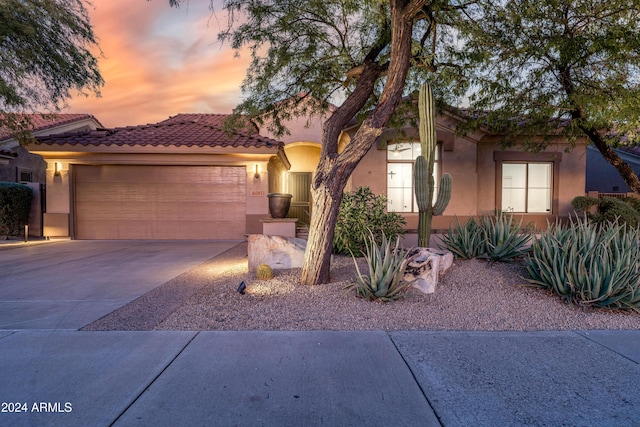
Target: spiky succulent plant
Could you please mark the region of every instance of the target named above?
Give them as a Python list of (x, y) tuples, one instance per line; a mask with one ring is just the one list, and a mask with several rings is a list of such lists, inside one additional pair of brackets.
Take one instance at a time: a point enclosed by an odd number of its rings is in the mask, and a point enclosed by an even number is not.
[(435, 120), (436, 114), (433, 93), (429, 84), (425, 83), (420, 87), (418, 104), (419, 110), (419, 130), (421, 146), (421, 155), (416, 158), (414, 172), (415, 193), (419, 211), (418, 236), (418, 245), (422, 247), (428, 247), (430, 238), (432, 216), (442, 214), (448, 205), (451, 195), (452, 179), (451, 175), (446, 173), (442, 175), (436, 202), (433, 205), (434, 181), (433, 174), (437, 143)]
[(273, 272), (270, 266), (266, 264), (261, 264), (257, 266), (256, 271), (256, 278), (259, 280), (268, 280), (273, 278)]

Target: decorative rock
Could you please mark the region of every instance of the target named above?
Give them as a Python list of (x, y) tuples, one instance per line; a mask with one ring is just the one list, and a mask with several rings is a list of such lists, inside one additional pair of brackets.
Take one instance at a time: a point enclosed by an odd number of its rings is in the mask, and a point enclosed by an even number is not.
[(253, 234), (248, 236), (248, 267), (249, 271), (255, 271), (257, 266), (264, 263), (270, 266), (273, 270), (282, 269), (300, 268), (303, 264), (306, 245), (306, 241), (298, 238), (257, 234)]
[(406, 281), (413, 281), (412, 286), (419, 290), (425, 294), (430, 294), (435, 292), (436, 286), (440, 275), (450, 268), (453, 263), (453, 254), (449, 251), (430, 248), (417, 247), (410, 250), (407, 255), (408, 259), (407, 265), (403, 279)]

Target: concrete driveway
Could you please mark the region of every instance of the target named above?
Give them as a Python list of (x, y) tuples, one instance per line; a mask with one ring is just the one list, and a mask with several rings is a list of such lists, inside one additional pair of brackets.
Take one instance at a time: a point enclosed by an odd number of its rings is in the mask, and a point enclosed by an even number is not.
[(237, 245), (241, 241), (87, 241), (72, 240), (42, 244), (15, 246), (0, 246), (0, 329), (78, 329), (96, 320), (177, 276)]

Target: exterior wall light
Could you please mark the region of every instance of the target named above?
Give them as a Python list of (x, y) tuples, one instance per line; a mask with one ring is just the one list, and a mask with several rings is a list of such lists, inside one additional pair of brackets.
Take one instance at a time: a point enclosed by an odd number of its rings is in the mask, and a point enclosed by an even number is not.
[(60, 162), (55, 162), (54, 165), (54, 176), (60, 176), (62, 168), (62, 166)]
[(256, 179), (260, 179), (260, 175), (259, 166), (257, 163), (255, 166), (255, 171), (254, 178)]

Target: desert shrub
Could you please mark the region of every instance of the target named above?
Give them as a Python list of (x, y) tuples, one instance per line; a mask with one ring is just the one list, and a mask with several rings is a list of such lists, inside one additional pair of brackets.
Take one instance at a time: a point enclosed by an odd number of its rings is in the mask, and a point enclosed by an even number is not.
[(403, 226), (407, 224), (403, 217), (394, 212), (387, 212), (387, 198), (383, 195), (374, 196), (369, 187), (359, 187), (356, 191), (345, 193), (340, 208), (336, 223), (333, 244), (333, 252), (347, 255), (351, 253), (357, 256), (362, 256), (366, 250), (369, 231), (373, 234), (375, 241), (380, 244), (384, 235), (391, 240), (406, 233)]
[(598, 206), (600, 199), (592, 197), (586, 196), (576, 196), (571, 202), (572, 206), (577, 212), (582, 214), (584, 213), (588, 213), (589, 209), (594, 206)]
[(529, 249), (528, 244), (530, 240), (531, 232), (522, 227), (522, 220), (515, 222), (512, 214), (497, 211), (495, 215), (484, 214), (478, 221), (471, 219), (462, 226), (456, 218), (456, 222), (442, 238), (443, 247), (452, 252), (455, 256), (468, 259), (473, 258), (480, 258), (487, 259), (491, 262), (503, 262), (512, 260), (527, 253)]
[(22, 229), (28, 222), (32, 198), (33, 197), (31, 188), (23, 184), (4, 182), (0, 182), (0, 234), (18, 235)]
[(639, 199), (635, 197), (625, 197), (621, 199), (621, 200), (628, 204), (635, 210), (639, 212), (640, 212), (640, 199)]
[(630, 227), (636, 227), (640, 222), (640, 212), (634, 209), (632, 205), (625, 200), (611, 197), (603, 197), (599, 205), (599, 213), (602, 217), (601, 221), (612, 222), (619, 222), (627, 225)]
[(549, 289), (572, 303), (608, 308), (633, 309), (640, 312), (640, 249), (638, 239), (638, 228), (631, 228), (616, 222), (604, 222), (600, 224), (576, 217), (566, 225), (555, 224), (532, 243), (532, 252), (525, 258), (528, 273), (531, 277), (528, 281), (533, 285)]
[[(571, 201), (572, 205), (577, 212), (582, 215), (586, 215), (588, 219), (596, 223), (611, 222), (618, 222), (633, 228), (640, 224), (640, 200), (632, 197), (619, 198), (609, 197), (596, 198), (584, 196), (578, 196)], [(597, 206), (597, 212), (593, 214), (588, 211), (592, 206)]]
[(394, 246), (391, 245), (392, 241), (382, 234), (382, 241), (379, 246), (371, 230), (368, 235), (364, 237), (366, 244), (365, 258), (369, 269), (368, 275), (362, 274), (354, 256), (354, 262), (358, 276), (355, 283), (347, 285), (344, 289), (355, 289), (358, 296), (370, 300), (392, 301), (404, 296), (402, 292), (411, 284), (402, 280), (407, 262), (406, 254), (400, 245), (399, 237), (396, 237)]
[(454, 225), (449, 227), (448, 232), (442, 235), (442, 246), (451, 252), (458, 258), (469, 259), (478, 257), (482, 252), (484, 244), (483, 231), (473, 217), (462, 226), (456, 216)]

